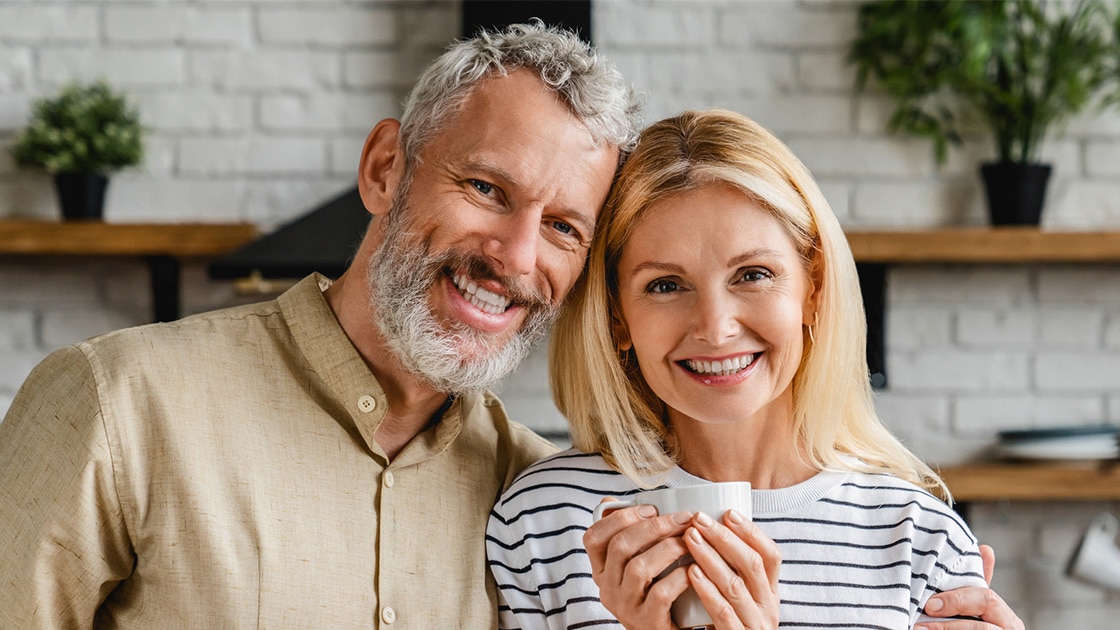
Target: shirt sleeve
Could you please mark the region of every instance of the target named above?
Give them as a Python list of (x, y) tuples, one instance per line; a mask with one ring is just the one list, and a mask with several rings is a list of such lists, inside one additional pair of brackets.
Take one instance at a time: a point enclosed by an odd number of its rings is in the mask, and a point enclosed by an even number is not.
[(540, 628), (545, 624), (544, 606), (533, 579), (530, 561), (523, 552), (526, 542), (513, 521), (502, 512), (500, 501), (491, 513), (487, 529), (486, 544), (488, 564), (496, 582), (500, 630)]
[(97, 608), (116, 584), (132, 572), (134, 560), (114, 478), (114, 467), (94, 379), (85, 355), (75, 347), (55, 351), (34, 369), (18, 393), (0, 427), (0, 529), (0, 562), (3, 568), (0, 584), (0, 627), (27, 628), (92, 627)]
[(940, 619), (927, 616), (921, 612), (930, 598), (935, 594), (966, 587), (989, 587), (983, 576), (983, 567), (978, 545), (973, 541), (961, 545), (960, 552), (947, 540), (946, 548), (934, 565), (918, 604), (918, 615), (915, 623), (936, 621)]

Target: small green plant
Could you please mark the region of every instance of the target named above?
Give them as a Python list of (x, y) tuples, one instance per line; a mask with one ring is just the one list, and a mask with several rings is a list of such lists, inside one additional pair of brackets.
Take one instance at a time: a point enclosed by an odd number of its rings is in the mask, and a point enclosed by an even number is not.
[(17, 136), (12, 152), (18, 166), (29, 168), (40, 168), (51, 174), (66, 173), (107, 174), (118, 169), (138, 164), (143, 156), (142, 130), (138, 110), (130, 104), (124, 96), (113, 91), (107, 83), (100, 81), (87, 85), (73, 84), (65, 87), (57, 97), (39, 99), (34, 103), (32, 123)]
[(975, 114), (992, 135), (1001, 162), (1036, 163), (1045, 135), (1094, 102), (1116, 100), (1120, 94), (1109, 97), (1107, 91), (1115, 84), (1120, 63), (1120, 18), (1116, 18), (1116, 1), (1085, 0), (1050, 3), (1040, 0), (885, 0), (861, 5), (858, 17), (858, 34), (851, 46), (848, 58), (857, 66), (857, 85), (861, 90), (871, 76), (896, 103), (888, 129), (931, 138), (939, 163), (946, 159), (947, 145), (960, 143), (962, 120)]

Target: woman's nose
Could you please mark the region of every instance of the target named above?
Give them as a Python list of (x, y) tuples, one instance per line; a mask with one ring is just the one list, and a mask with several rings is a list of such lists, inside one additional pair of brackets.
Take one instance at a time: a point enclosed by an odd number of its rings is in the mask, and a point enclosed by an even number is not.
[(694, 323), (693, 333), (696, 338), (712, 345), (718, 345), (740, 334), (741, 328), (734, 302), (727, 296), (716, 294), (706, 294), (702, 291), (696, 303), (695, 313), (693, 313)]

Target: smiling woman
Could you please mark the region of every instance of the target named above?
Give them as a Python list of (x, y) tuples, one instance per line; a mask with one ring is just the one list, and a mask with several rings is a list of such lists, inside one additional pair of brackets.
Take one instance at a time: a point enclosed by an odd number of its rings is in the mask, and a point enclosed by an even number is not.
[[(488, 527), (488, 555), (499, 589), (501, 627), (566, 627), (619, 622), (630, 628), (670, 628), (670, 605), (688, 588), (694, 589), (717, 628), (833, 627), (912, 628), (932, 595), (948, 589), (985, 586), (977, 541), (956, 514), (928, 491), (942, 489), (940, 479), (886, 430), (874, 412), (864, 356), (864, 327), (853, 259), (840, 227), (808, 171), (777, 138), (741, 114), (713, 110), (687, 113), (651, 125), (618, 175), (589, 255), (588, 271), (559, 318), (550, 354), (555, 400), (572, 424), (575, 448), (532, 465), (497, 502)], [(687, 512), (660, 515), (636, 506), (616, 510), (592, 525), (592, 510), (602, 497), (630, 495), (644, 488), (699, 485), (728, 481), (751, 482), (753, 523), (729, 511), (720, 521)], [(686, 552), (694, 562), (675, 565)]]

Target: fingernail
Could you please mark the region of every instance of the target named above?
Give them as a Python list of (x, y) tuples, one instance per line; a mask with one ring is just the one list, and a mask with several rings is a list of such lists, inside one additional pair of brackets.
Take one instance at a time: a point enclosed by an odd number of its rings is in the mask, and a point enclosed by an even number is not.
[(684, 524), (689, 522), (692, 518), (691, 513), (684, 511), (686, 512), (677, 512), (672, 515), (672, 519), (675, 523), (680, 524)]
[(744, 517), (738, 512), (733, 509), (727, 511), (727, 516), (730, 522), (739, 525), (743, 524), (745, 521)]
[(637, 510), (638, 515), (644, 518), (651, 518), (657, 515), (657, 511), (655, 507), (651, 505), (640, 505)]
[(930, 612), (936, 612), (940, 610), (943, 606), (943, 602), (939, 599), (930, 599), (925, 606), (925, 611)]
[(711, 527), (714, 523), (710, 516), (703, 512), (697, 512), (696, 519), (699, 524), (704, 527)]
[(702, 536), (698, 530), (694, 528), (690, 528), (687, 532), (687, 536), (696, 544), (703, 544), (704, 542)]

